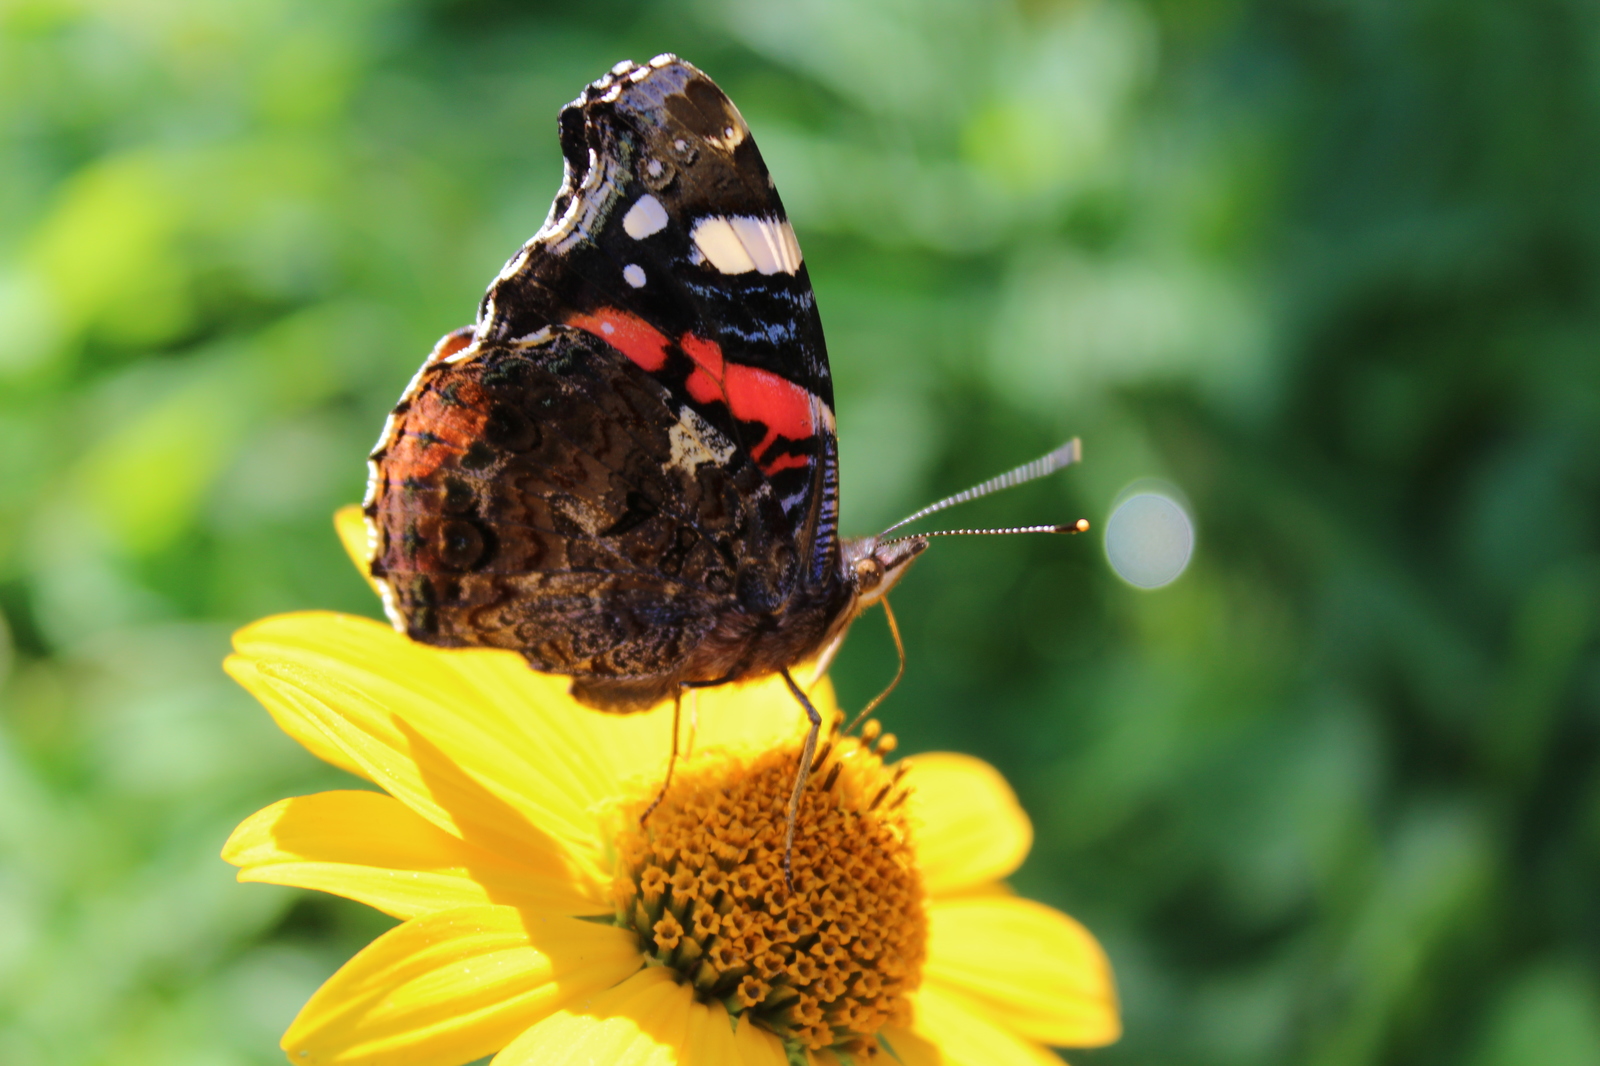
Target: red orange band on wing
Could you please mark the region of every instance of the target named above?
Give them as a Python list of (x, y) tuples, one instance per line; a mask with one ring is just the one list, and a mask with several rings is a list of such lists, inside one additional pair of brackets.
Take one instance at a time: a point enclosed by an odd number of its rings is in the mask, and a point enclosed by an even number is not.
[(428, 388), (420, 392), (409, 411), (401, 416), (400, 431), (389, 448), (382, 467), (383, 475), (390, 484), (399, 484), (410, 478), (423, 478), (432, 474), (449, 456), (462, 454), (481, 437), (487, 414), (487, 404), (480, 389), (472, 382), (460, 382), (453, 402), (445, 399), (438, 389)]
[(751, 453), (758, 462), (779, 436), (799, 441), (816, 433), (815, 398), (810, 392), (775, 373), (751, 366), (726, 362), (718, 344), (686, 333), (680, 340), (680, 346), (698, 366), (685, 383), (691, 394), (701, 404), (723, 400), (737, 420), (759, 422), (767, 427), (767, 435)]
[(686, 332), (680, 340), (680, 345), (686, 354), (704, 371), (712, 378), (720, 381), (724, 372), (724, 358), (719, 344), (713, 341), (706, 340)]
[(813, 458), (803, 455), (781, 454), (764, 464), (759, 464), (763, 472), (769, 477), (785, 469), (804, 468), (811, 464)]
[[(768, 428), (765, 437), (751, 452), (757, 464), (780, 436), (799, 441), (816, 434), (818, 399), (806, 389), (770, 371), (726, 361), (719, 344), (685, 332), (678, 344), (696, 366), (684, 383), (692, 398), (700, 404), (724, 403), (737, 421), (761, 423)], [(666, 365), (668, 338), (639, 316), (607, 306), (590, 315), (578, 314), (568, 318), (567, 323), (593, 334), (614, 347), (647, 372), (659, 372)], [(770, 476), (780, 470), (802, 467), (812, 461), (806, 456), (782, 455), (761, 468)]]
[(567, 324), (583, 329), (616, 348), (647, 372), (658, 372), (666, 365), (668, 338), (639, 317), (619, 309), (606, 307), (591, 315), (578, 314), (568, 317)]
[(435, 345), (426, 362), (430, 364), (441, 362), (461, 351), (470, 345), (474, 338), (473, 328), (469, 327), (463, 327), (445, 335)]

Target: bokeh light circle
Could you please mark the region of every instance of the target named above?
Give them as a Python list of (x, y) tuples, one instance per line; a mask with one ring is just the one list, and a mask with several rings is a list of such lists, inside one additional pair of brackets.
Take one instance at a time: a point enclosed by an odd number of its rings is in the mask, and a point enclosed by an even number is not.
[(1184, 507), (1168, 495), (1151, 491), (1138, 491), (1123, 497), (1116, 506), (1105, 526), (1105, 550), (1113, 570), (1128, 583), (1142, 589), (1154, 589), (1169, 584), (1181, 575), (1192, 557), (1195, 541), (1194, 523)]

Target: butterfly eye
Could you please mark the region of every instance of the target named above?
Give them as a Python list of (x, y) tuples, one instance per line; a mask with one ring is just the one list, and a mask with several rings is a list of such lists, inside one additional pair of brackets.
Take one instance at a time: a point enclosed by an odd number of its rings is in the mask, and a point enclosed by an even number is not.
[(882, 580), (885, 573), (885, 569), (882, 563), (874, 557), (868, 556), (861, 559), (855, 563), (855, 572), (858, 591), (863, 592), (868, 592), (876, 588)]

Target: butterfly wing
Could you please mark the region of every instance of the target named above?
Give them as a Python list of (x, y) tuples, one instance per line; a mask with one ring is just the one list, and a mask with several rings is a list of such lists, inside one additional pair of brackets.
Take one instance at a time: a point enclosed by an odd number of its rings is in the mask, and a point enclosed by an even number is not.
[(710, 79), (672, 56), (645, 65), (621, 64), (561, 112), (560, 129), (567, 176), (546, 223), (501, 272), (484, 297), (477, 325), (443, 340), (401, 400), (372, 459), (367, 508), (376, 544), (372, 567), (395, 623), (426, 643), (512, 647), (538, 668), (576, 675), (574, 692), (597, 705), (621, 710), (653, 703), (684, 681), (719, 680), (786, 666), (819, 645), (851, 602), (838, 573), (836, 452), (828, 368), (814, 299), (792, 231), (744, 120)]
[(607, 682), (632, 681), (625, 703), (649, 704), (667, 694), (721, 619), (738, 612), (739, 581), (750, 569), (737, 544), (749, 529), (780, 520), (781, 511), (756, 466), (717, 429), (676, 405), (663, 386), (609, 346), (576, 327), (556, 327), (523, 342), (437, 351), (394, 417), (375, 461), (373, 515), (379, 548), (371, 569), (386, 594), (386, 605), (413, 638), (436, 645), (502, 647), (520, 652), (537, 668)]
[(620, 64), (565, 109), (558, 123), (567, 174), (546, 223), (506, 266), (482, 301), (478, 330), (484, 339), (508, 340), (556, 323), (584, 328), (617, 348), (748, 453), (772, 487), (784, 512), (783, 532), (799, 549), (806, 568), (792, 580), (821, 580), (837, 558), (836, 450), (831, 379), (815, 298), (794, 233), (749, 128), (732, 103), (707, 76), (676, 57), (661, 56), (646, 65)]

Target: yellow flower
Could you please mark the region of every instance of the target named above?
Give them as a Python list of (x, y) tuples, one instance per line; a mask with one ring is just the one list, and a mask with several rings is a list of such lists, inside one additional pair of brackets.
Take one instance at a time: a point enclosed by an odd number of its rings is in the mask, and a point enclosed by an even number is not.
[[(665, 770), (672, 709), (616, 717), (582, 708), (566, 692), (567, 679), (537, 674), (507, 651), (429, 649), (374, 621), (322, 612), (272, 617), (239, 631), (227, 668), (300, 744), (384, 790), (331, 792), (280, 801), (245, 820), (223, 849), (242, 879), (318, 889), (355, 899), (404, 920), (349, 961), (307, 1003), (282, 1040), (291, 1063), (453, 1066), (496, 1052), (495, 1066), (556, 1063), (669, 1064), (901, 1063), (905, 1066), (1019, 1066), (1059, 1062), (1044, 1046), (1096, 1046), (1116, 1039), (1120, 1028), (1109, 966), (1095, 939), (1065, 914), (1010, 894), (999, 882), (1025, 858), (1032, 830), (1003, 779), (982, 761), (945, 753), (883, 763), (894, 742), (872, 725), (859, 738), (831, 736), (809, 781), (796, 829), (793, 893), (780, 871), (787, 792), (803, 721), (780, 679), (702, 692), (694, 754), (681, 759), (669, 790), (641, 826)], [(811, 687), (811, 699), (836, 725), (841, 718), (826, 680)]]

